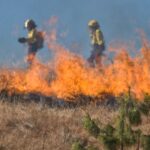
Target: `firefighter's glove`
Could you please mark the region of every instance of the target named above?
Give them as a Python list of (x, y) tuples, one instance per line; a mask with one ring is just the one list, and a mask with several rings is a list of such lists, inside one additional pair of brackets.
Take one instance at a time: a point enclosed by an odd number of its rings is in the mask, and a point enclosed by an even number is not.
[(21, 43), (25, 43), (27, 41), (26, 38), (22, 37), (18, 39), (18, 42)]

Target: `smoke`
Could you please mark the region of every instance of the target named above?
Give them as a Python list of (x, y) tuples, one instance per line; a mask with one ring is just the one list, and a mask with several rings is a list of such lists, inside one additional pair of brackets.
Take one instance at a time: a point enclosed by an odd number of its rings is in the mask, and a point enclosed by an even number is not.
[(119, 3), (121, 2), (114, 2), (114, 4), (108, 6), (109, 18), (110, 19), (109, 22), (111, 22), (110, 27), (111, 30), (113, 34), (118, 36), (118, 38), (127, 39), (125, 38), (130, 37), (131, 32), (134, 26), (134, 30), (135, 28), (137, 16), (136, 18), (138, 9), (134, 3), (130, 1), (128, 5), (124, 5), (126, 4), (123, 2)]

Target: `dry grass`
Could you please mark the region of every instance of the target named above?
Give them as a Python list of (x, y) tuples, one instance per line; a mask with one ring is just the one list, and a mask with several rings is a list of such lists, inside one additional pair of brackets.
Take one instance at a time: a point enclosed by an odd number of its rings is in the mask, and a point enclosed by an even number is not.
[[(105, 123), (112, 122), (117, 116), (117, 111), (111, 110), (107, 108), (103, 107), (98, 107), (90, 105), (91, 106), (86, 106), (78, 108), (70, 109), (54, 108), (42, 107), (41, 105), (33, 103), (27, 104), (19, 103), (21, 104), (16, 104), (1, 102), (0, 105), (0, 150), (70, 150), (71, 144), (74, 139), (79, 137), (83, 139), (86, 139), (92, 143), (96, 145), (102, 150), (102, 146), (93, 138), (89, 136), (87, 132), (83, 129), (82, 124), (82, 118), (87, 111), (90, 114), (92, 118), (95, 118), (99, 122)], [(145, 119), (145, 123), (141, 127), (146, 133), (150, 133), (150, 121)]]

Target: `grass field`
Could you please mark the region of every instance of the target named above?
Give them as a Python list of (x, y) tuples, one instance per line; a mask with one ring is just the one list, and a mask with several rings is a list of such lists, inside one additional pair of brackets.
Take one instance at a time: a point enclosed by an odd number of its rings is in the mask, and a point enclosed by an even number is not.
[[(93, 103), (87, 106), (72, 108), (53, 108), (32, 102), (30, 103), (16, 103), (0, 102), (0, 150), (71, 150), (71, 145), (75, 138), (80, 138), (86, 140), (100, 148), (98, 150), (103, 150), (103, 146), (85, 131), (82, 125), (82, 119), (87, 111), (91, 116), (93, 120), (94, 119), (101, 124), (107, 124), (108, 122), (115, 125), (115, 118), (117, 118), (118, 111), (108, 107), (104, 106), (95, 106)], [(140, 127), (144, 132), (146, 134), (150, 134), (150, 117), (148, 118), (144, 118), (144, 123)]]

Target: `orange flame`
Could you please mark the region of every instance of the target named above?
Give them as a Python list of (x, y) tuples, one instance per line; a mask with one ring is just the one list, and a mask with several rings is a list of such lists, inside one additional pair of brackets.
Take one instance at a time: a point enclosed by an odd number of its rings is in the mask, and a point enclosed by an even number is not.
[(14, 92), (25, 93), (36, 92), (48, 96), (52, 96), (54, 95), (60, 98), (66, 99), (66, 98), (81, 94), (88, 96), (98, 96), (102, 93), (110, 93), (117, 96), (128, 91), (130, 87), (132, 93), (139, 99), (146, 93), (150, 94), (150, 49), (147, 47), (143, 47), (139, 55), (134, 58), (131, 57), (126, 50), (122, 49), (116, 56), (112, 64), (108, 64), (103, 66), (100, 70), (97, 68), (91, 68), (87, 63), (85, 59), (80, 56), (71, 52), (65, 48), (53, 41), (51, 42), (47, 40), (49, 43), (49, 47), (54, 50), (53, 52), (55, 53), (54, 58), (49, 64), (44, 65), (37, 60), (34, 63), (31, 69), (27, 70), (15, 69), (0, 69), (0, 91), (5, 90), (9, 91), (10, 94)]

